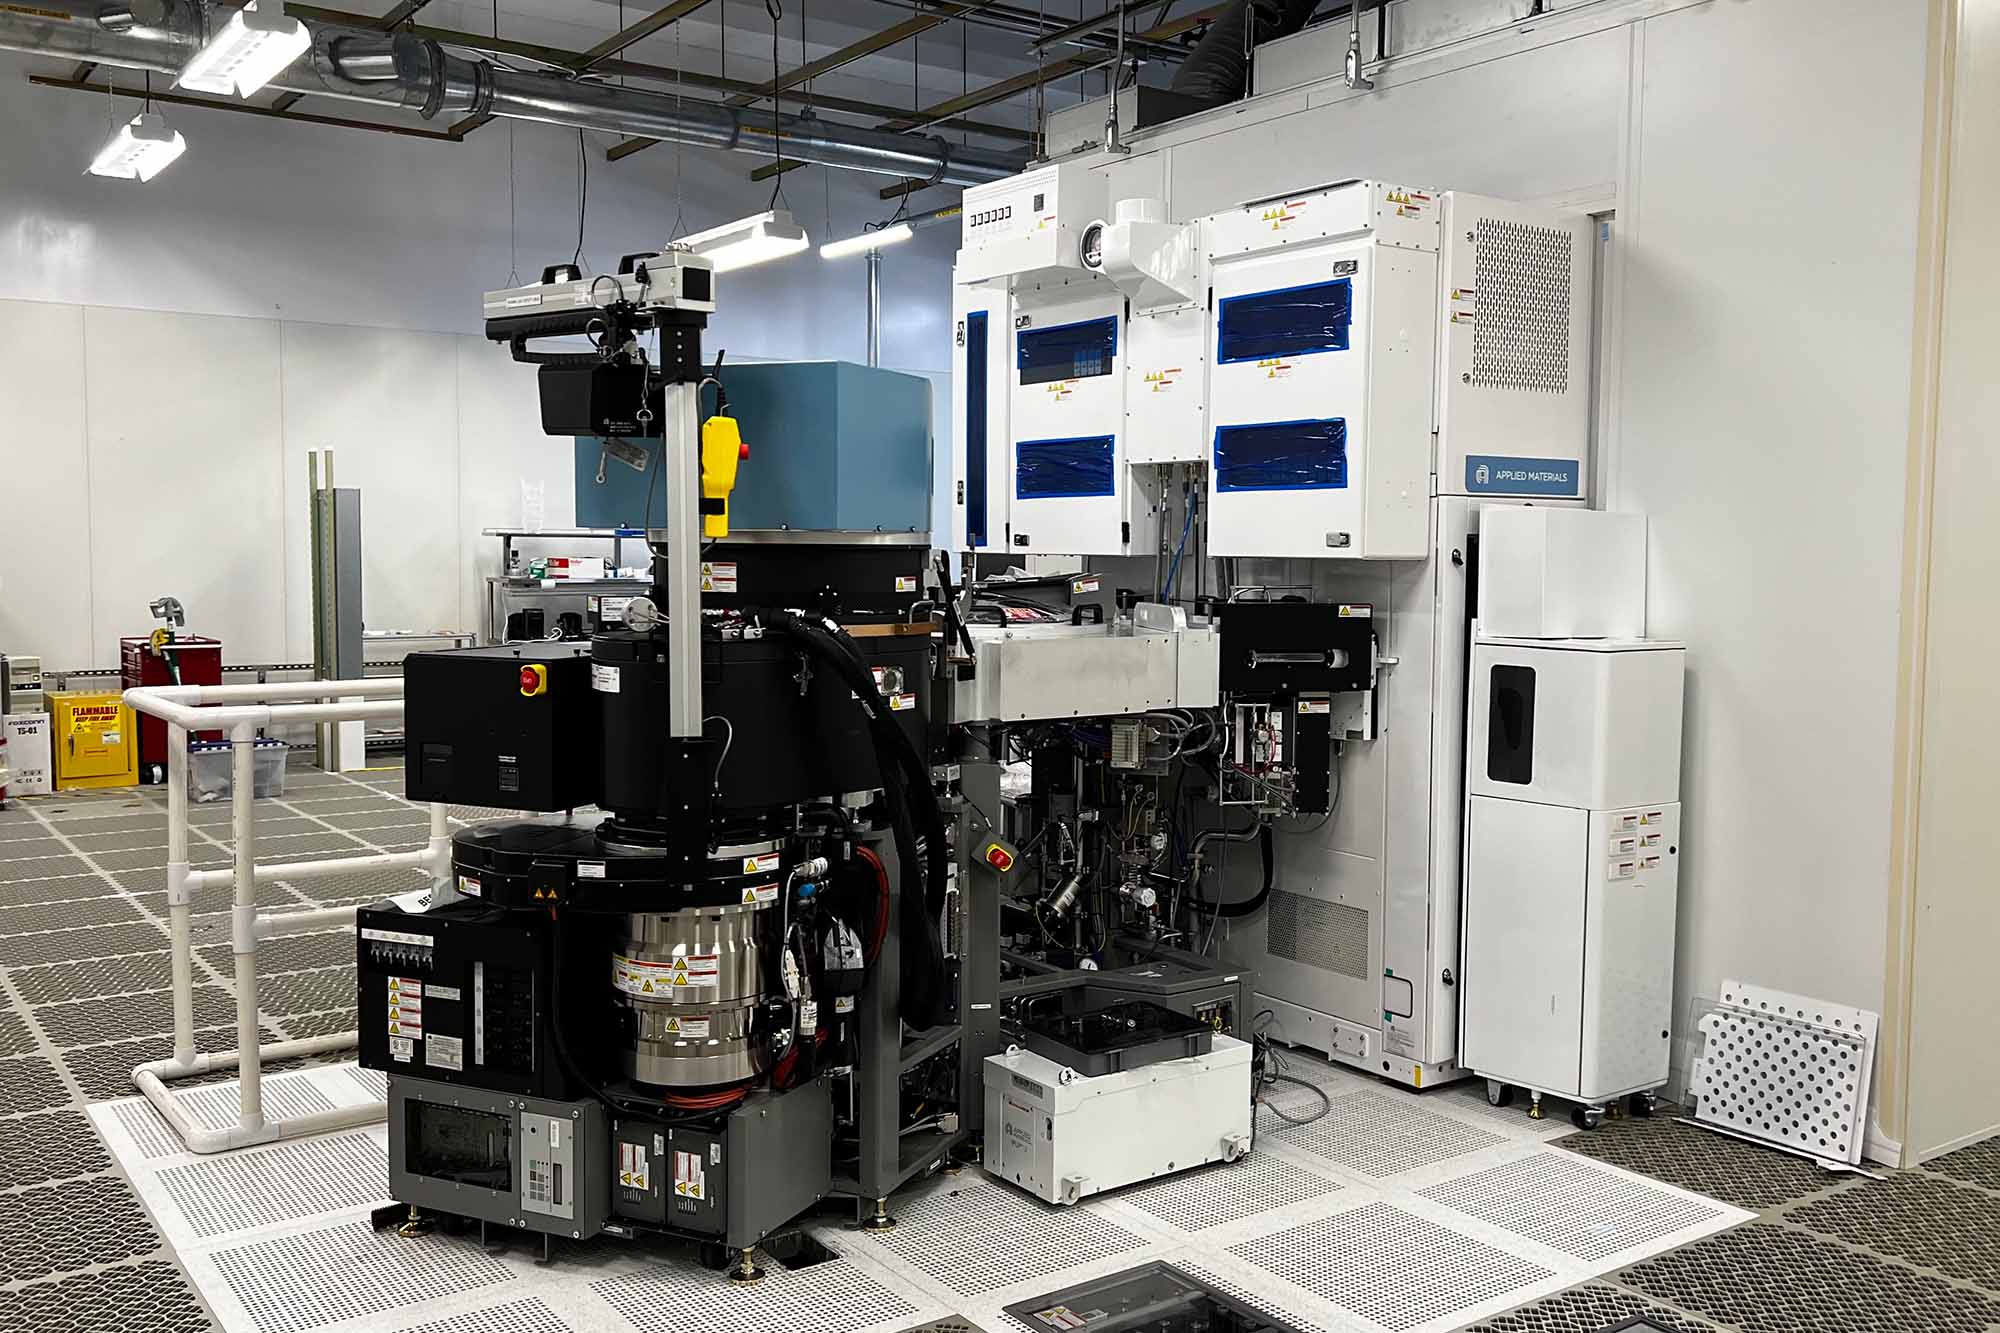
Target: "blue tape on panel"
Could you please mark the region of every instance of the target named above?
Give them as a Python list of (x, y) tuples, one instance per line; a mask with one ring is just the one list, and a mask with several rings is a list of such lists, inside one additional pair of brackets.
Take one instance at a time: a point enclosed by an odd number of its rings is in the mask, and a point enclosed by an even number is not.
[(1214, 462), (1217, 492), (1247, 491), (1339, 489), (1347, 486), (1346, 421), (1341, 418), (1218, 427), (1215, 433)]
[(1351, 280), (1345, 279), (1227, 298), (1220, 302), (1218, 312), (1218, 362), (1231, 363), (1345, 350), (1349, 347), (1352, 298)]
[(1112, 496), (1115, 490), (1115, 437), (1102, 436), (1018, 442), (1016, 446), (1016, 499), (1030, 499)]
[(1474, 455), (1469, 455), (1466, 460), (1465, 486), (1468, 492), (1475, 494), (1490, 493), (1580, 497), (1580, 463), (1576, 460)]

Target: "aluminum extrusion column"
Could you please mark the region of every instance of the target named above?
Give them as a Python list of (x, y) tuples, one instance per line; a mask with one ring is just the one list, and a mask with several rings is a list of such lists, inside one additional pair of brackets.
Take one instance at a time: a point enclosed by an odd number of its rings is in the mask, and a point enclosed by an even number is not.
[(666, 531), (667, 626), (670, 668), (668, 676), (669, 735), (691, 739), (702, 734), (701, 590), (700, 555), (702, 520), (699, 510), (700, 476), (698, 382), (675, 382), (666, 384), (660, 465), (665, 469), (667, 514)]

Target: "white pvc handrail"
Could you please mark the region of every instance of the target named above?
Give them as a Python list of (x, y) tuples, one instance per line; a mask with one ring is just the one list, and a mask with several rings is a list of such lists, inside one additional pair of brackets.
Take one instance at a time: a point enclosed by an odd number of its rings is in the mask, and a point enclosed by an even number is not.
[[(270, 1121), (263, 1114), (261, 1079), (263, 1060), (319, 1055), (356, 1046), (356, 1032), (260, 1044), (256, 952), (259, 941), (277, 934), (355, 921), (356, 906), (259, 914), (255, 886), (262, 880), (319, 878), (355, 870), (415, 867), (446, 877), (451, 864), (448, 806), (430, 805), (430, 834), (425, 850), (302, 862), (256, 863), (253, 748), (257, 729), (283, 723), (333, 722), (402, 717), (404, 681), (399, 677), (252, 685), (139, 687), (124, 692), (128, 706), (168, 722), (168, 845), (167, 888), (172, 958), (174, 1054), (134, 1068), (133, 1083), (195, 1153), (207, 1153), (380, 1121), (386, 1107), (374, 1102)], [(231, 933), (239, 1040), (236, 1051), (204, 1053), (195, 1050), (191, 918), (196, 891), (226, 882), (234, 884)], [(189, 867), (188, 735), (199, 730), (227, 730), (231, 744), (234, 863), (230, 870), (194, 871)], [(226, 1068), (240, 1069), (238, 1124), (218, 1131), (197, 1123), (180, 1104), (166, 1083)]]

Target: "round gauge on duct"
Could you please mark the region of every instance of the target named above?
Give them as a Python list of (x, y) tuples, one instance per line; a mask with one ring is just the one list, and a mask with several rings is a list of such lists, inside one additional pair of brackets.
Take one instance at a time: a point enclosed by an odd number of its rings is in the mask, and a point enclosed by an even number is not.
[(1105, 223), (1093, 220), (1084, 230), (1080, 243), (1080, 259), (1084, 268), (1095, 271), (1100, 269), (1102, 264), (1102, 246)]

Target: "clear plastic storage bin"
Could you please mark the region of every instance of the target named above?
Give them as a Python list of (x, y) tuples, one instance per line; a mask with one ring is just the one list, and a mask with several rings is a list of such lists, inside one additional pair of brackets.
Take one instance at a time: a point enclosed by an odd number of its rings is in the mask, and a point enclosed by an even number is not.
[[(189, 790), (192, 801), (206, 803), (230, 799), (233, 793), (231, 744), (227, 741), (196, 741), (189, 744)], [(285, 793), (285, 780), (288, 746), (275, 738), (260, 738), (253, 743), (253, 795), (257, 798), (281, 798)]]

